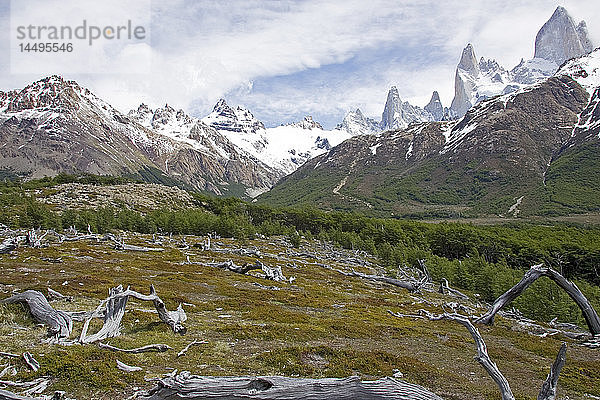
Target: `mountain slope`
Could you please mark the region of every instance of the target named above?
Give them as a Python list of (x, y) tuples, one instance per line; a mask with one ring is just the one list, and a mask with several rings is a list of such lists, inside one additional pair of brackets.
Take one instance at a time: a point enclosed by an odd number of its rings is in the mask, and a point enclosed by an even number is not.
[(82, 172), (105, 175), (125, 175), (151, 181), (173, 183), (174, 179), (198, 190), (206, 190), (217, 194), (234, 193), (238, 195), (265, 190), (280, 177), (258, 160), (238, 149), (217, 131), (186, 115), (167, 106), (154, 112), (143, 105), (127, 117), (75, 82), (52, 76), (33, 83), (22, 90), (0, 94), (0, 168), (30, 177), (51, 176), (60, 172), (75, 173)]
[(285, 205), (292, 204), (292, 199), (315, 202), (325, 208), (360, 209), (376, 212), (401, 214), (420, 213), (436, 214), (461, 213), (506, 213), (516, 199), (536, 191), (543, 180), (547, 167), (571, 136), (572, 130), (588, 101), (588, 95), (580, 85), (568, 76), (560, 76), (511, 94), (485, 101), (470, 109), (460, 121), (418, 124), (403, 130), (386, 132), (378, 136), (352, 138), (327, 153), (309, 162), (293, 174), (285, 178), (269, 192), (261, 197), (262, 201)]

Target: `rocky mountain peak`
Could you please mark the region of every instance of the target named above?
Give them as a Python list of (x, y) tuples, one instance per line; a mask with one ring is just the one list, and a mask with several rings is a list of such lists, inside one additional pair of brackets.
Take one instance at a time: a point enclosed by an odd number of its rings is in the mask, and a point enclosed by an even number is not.
[(230, 118), (235, 118), (235, 113), (233, 109), (228, 105), (224, 99), (219, 99), (218, 101), (213, 108), (213, 113), (215, 113), (222, 116)]
[(420, 107), (414, 106), (407, 102), (402, 102), (400, 98), (398, 90), (396, 86), (392, 86), (389, 90), (380, 125), (380, 130), (401, 129), (406, 127), (413, 122), (418, 122), (433, 121), (434, 119), (430, 113)]
[(383, 129), (390, 129), (394, 127), (395, 123), (401, 115), (400, 109), (402, 104), (397, 87), (393, 85), (388, 92), (387, 98), (382, 115), (381, 125)]
[(470, 42), (463, 50), (459, 63), (457, 68), (461, 69), (473, 75), (477, 75), (479, 72), (479, 65), (476, 58), (475, 54), (474, 49)]
[(36, 109), (51, 110), (57, 112), (72, 112), (80, 108), (80, 98), (79, 94), (89, 94), (89, 91), (83, 89), (74, 81), (68, 81), (58, 75), (52, 75), (37, 81), (27, 86), (19, 92), (14, 92), (10, 99), (7, 99), (7, 106), (6, 111), (11, 112), (17, 112), (30, 109)]
[(336, 126), (335, 130), (343, 130), (347, 132), (353, 136), (365, 134), (374, 134), (380, 132), (379, 123), (371, 118), (366, 117), (358, 107), (355, 111), (349, 111), (345, 116), (342, 122)]
[(588, 35), (586, 25), (584, 21), (580, 22), (577, 26), (564, 7), (558, 6), (551, 17), (542, 27), (536, 36), (534, 57), (552, 61), (560, 66), (566, 60), (586, 54), (594, 49)]
[(428, 104), (423, 108), (431, 114), (432, 114), (435, 120), (439, 121), (443, 119), (445, 112), (444, 108), (442, 105), (438, 92), (434, 91), (430, 100)]
[(291, 125), (311, 130), (314, 129), (318, 129), (323, 130), (323, 128), (320, 123), (319, 123), (315, 121), (314, 120), (312, 116), (309, 115), (304, 117), (302, 121), (295, 123), (291, 124)]
[(253, 116), (254, 115), (246, 108), (238, 106), (235, 109), (229, 106), (224, 99), (220, 99), (214, 107), (212, 113), (202, 119), (204, 123), (218, 130), (236, 132), (243, 132), (250, 133), (265, 129), (264, 124)]

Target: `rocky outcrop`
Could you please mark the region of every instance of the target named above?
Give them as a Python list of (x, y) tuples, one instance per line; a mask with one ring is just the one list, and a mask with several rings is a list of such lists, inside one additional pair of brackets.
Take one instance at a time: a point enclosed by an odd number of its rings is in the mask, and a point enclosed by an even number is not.
[(303, 129), (318, 129), (323, 130), (323, 128), (321, 124), (313, 119), (313, 117), (309, 115), (310, 116), (305, 116), (302, 121), (286, 124), (286, 126), (290, 126), (297, 127)]
[(558, 65), (569, 59), (581, 56), (590, 52), (593, 48), (587, 32), (587, 28), (584, 21), (576, 25), (573, 20), (564, 7), (558, 6), (552, 16), (542, 27), (536, 36), (534, 57), (552, 61)]

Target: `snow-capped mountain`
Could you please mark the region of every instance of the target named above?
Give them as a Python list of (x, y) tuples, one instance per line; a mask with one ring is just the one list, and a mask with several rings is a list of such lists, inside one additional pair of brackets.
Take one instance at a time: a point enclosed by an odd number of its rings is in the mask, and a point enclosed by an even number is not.
[[(358, 209), (398, 214), (456, 212), (457, 207), (465, 212), (506, 214), (519, 198), (519, 210), (533, 215), (547, 209), (583, 212), (597, 209), (600, 187), (596, 179), (600, 170), (600, 48), (589, 54), (566, 62), (554, 76), (504, 95), (481, 101), (469, 109), (463, 117), (453, 121), (416, 123), (404, 129), (387, 131), (377, 135), (356, 136), (310, 161), (280, 182), (261, 198), (274, 204), (288, 205), (295, 201), (288, 193), (302, 193), (304, 200), (327, 207)], [(470, 63), (473, 68), (481, 68), (480, 63)], [(310, 186), (310, 193), (301, 191)]]
[(414, 106), (407, 102), (402, 102), (398, 90), (396, 86), (392, 86), (389, 90), (380, 125), (381, 130), (403, 129), (413, 122), (421, 122), (434, 121), (435, 119), (429, 112), (419, 107)]
[(450, 108), (455, 114), (461, 117), (474, 105), (481, 101), (497, 95), (509, 93), (552, 76), (563, 62), (574, 57), (579, 57), (588, 53), (592, 50), (592, 45), (588, 35), (586, 25), (582, 20), (577, 26), (565, 9), (559, 5), (548, 21), (544, 24), (536, 36), (534, 58), (527, 61), (523, 60), (511, 70), (507, 71), (494, 60), (482, 58), (477, 62), (473, 46), (469, 43), (463, 51), (455, 75), (455, 95)]
[(214, 128), (239, 148), (263, 162), (275, 171), (281, 176), (292, 172), (309, 159), (328, 150), (332, 147), (351, 137), (351, 133), (344, 130), (324, 130), (321, 125), (308, 115), (301, 121), (272, 128), (265, 128), (263, 123), (257, 120), (248, 110), (239, 106), (233, 109), (222, 98), (215, 106), (212, 113), (201, 120)]
[(367, 134), (375, 134), (381, 131), (379, 122), (371, 118), (365, 116), (359, 108), (354, 111), (351, 111), (346, 114), (342, 122), (336, 126), (335, 130), (343, 130), (347, 132), (352, 136)]
[(240, 133), (254, 133), (265, 128), (263, 123), (255, 118), (253, 114), (248, 110), (240, 106), (238, 106), (234, 109), (229, 106), (224, 99), (220, 99), (215, 105), (212, 112), (207, 116), (202, 119), (203, 122), (213, 127), (219, 131), (224, 131)]
[(124, 175), (152, 181), (171, 182), (175, 179), (196, 189), (211, 191), (218, 194), (228, 193), (230, 184), (240, 185), (253, 194), (266, 190), (281, 176), (259, 160), (240, 150), (214, 129), (168, 106), (154, 111), (143, 105), (127, 117), (74, 81), (68, 81), (59, 76), (52, 76), (33, 83), (19, 91), (0, 93), (0, 168), (31, 177), (54, 175), (59, 172), (75, 173), (82, 172), (113, 175)]

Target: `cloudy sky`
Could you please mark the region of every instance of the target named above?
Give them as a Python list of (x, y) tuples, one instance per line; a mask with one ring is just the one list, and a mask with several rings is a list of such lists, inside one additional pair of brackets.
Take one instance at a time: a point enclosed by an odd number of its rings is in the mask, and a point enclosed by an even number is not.
[[(121, 110), (126, 111), (143, 101), (154, 107), (167, 103), (200, 117), (210, 112), (214, 103), (223, 96), (230, 104), (243, 104), (269, 127), (299, 119), (309, 113), (329, 128), (340, 121), (346, 112), (358, 107), (369, 116), (380, 119), (389, 86), (396, 85), (402, 99), (423, 107), (434, 90), (438, 90), (445, 106), (453, 98), (454, 71), (463, 47), (469, 42), (474, 45), (477, 57), (494, 58), (502, 65), (510, 69), (523, 58), (532, 58), (535, 34), (559, 4), (564, 6), (577, 21), (585, 18), (595, 47), (600, 44), (600, 1), (560, 1), (534, 0), (525, 2), (514, 0), (489, 1), (473, 0), (450, 1), (316, 0), (293, 1), (233, 0), (208, 1), (176, 0), (162, 1), (127, 1), (127, 9), (120, 12), (133, 20), (150, 6), (151, 36), (149, 43), (150, 68), (143, 73), (68, 73), (70, 65), (45, 67), (42, 62), (40, 74), (26, 74), (11, 69), (8, 57), (0, 57), (0, 90), (20, 88), (46, 75), (57, 72), (84, 85)], [(65, 18), (65, 12), (52, 6), (53, 0), (16, 0), (12, 1), (0, 0), (0, 24), (3, 34), (0, 51), (6, 53), (11, 37), (11, 17), (23, 12), (23, 4), (34, 2), (36, 10), (47, 15)], [(89, 4), (90, 20), (103, 2), (80, 0), (77, 5)], [(129, 57), (132, 69), (139, 60)]]

